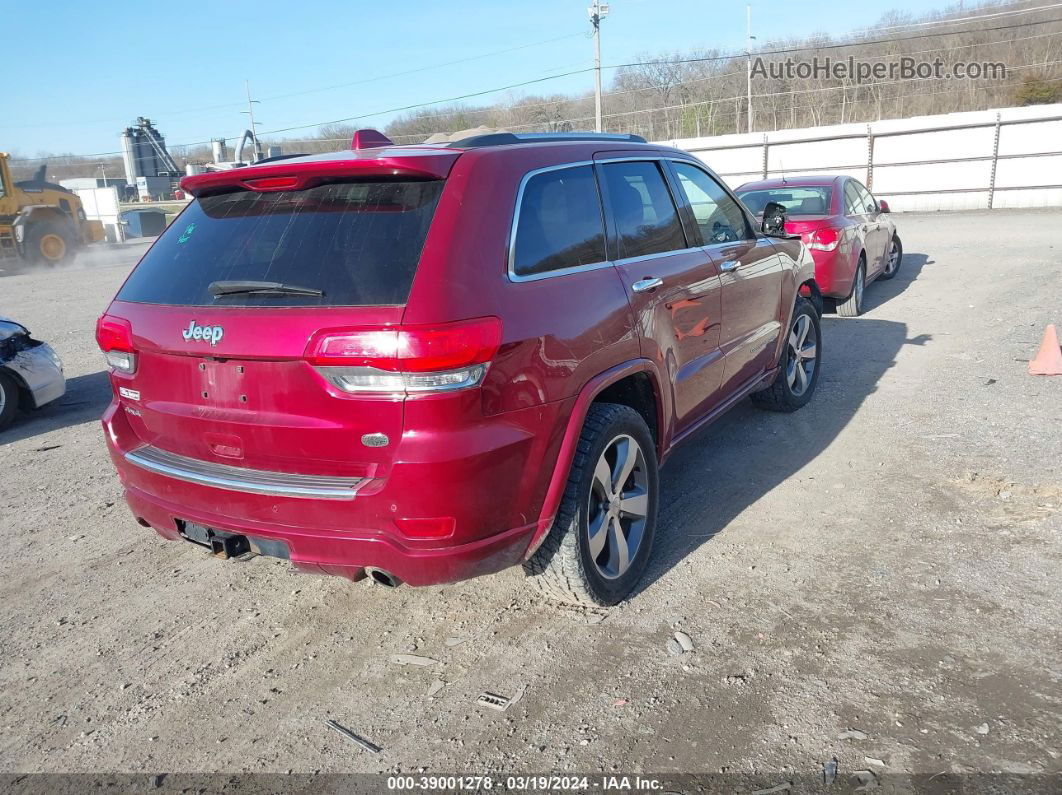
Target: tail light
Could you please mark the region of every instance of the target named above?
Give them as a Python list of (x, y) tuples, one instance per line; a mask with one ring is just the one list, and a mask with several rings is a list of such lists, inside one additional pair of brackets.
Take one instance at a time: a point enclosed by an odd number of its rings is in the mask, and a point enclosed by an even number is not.
[(333, 385), (346, 392), (401, 393), (450, 391), (476, 386), (481, 383), (488, 367), (501, 342), (502, 327), (499, 318), (488, 317), (435, 326), (406, 326), (378, 328), (329, 329), (318, 332), (309, 342), (306, 357)]
[(116, 371), (126, 374), (131, 374), (135, 372), (137, 363), (137, 355), (133, 343), (131, 324), (127, 320), (105, 314), (97, 320), (96, 339), (108, 365)]
[(817, 250), (828, 251), (832, 251), (836, 249), (840, 241), (840, 234), (838, 230), (832, 227), (823, 227), (804, 234), (804, 241), (808, 248)]

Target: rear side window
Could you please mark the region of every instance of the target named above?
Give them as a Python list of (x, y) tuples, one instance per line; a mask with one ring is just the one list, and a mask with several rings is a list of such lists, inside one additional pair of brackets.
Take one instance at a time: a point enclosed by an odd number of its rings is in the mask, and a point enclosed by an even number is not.
[(844, 192), (846, 212), (847, 215), (858, 215), (865, 214), (867, 210), (854, 183), (850, 181), (846, 183)]
[[(197, 199), (160, 237), (128, 279), (117, 298), (124, 301), (189, 306), (348, 306), (401, 304), (406, 302), (425, 239), (444, 184), (440, 181), (335, 183), (300, 191), (268, 192), (239, 191)], [(306, 289), (300, 292), (270, 292), (268, 288), (218, 294), (217, 282), (253, 288), (257, 282)]]
[(529, 276), (602, 262), (606, 259), (604, 228), (597, 185), (591, 166), (576, 166), (537, 173), (527, 180), (521, 197), (513, 250), (513, 273), (518, 276)]
[(870, 213), (877, 212), (877, 203), (861, 183), (855, 182), (856, 190), (864, 207), (866, 212)]
[(657, 163), (649, 161), (605, 163), (602, 167), (605, 186), (616, 222), (621, 258), (629, 258), (682, 249), (687, 245), (675, 206)]

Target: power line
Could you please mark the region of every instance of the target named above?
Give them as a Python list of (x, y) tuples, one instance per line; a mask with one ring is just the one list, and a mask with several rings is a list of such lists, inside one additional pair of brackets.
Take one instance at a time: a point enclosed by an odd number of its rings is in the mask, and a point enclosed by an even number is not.
[[(460, 101), (590, 72), (595, 67), (588, 67), (502, 86), (443, 99), (419, 103), (331, 120), (292, 126), (266, 131), (261, 135), (271, 135), (333, 124), (338, 124), (376, 116), (403, 112), (433, 105)], [(758, 51), (758, 56), (839, 49), (856, 46), (883, 44), (963, 34), (971, 31), (946, 31), (832, 44), (823, 44)], [(741, 55), (727, 55), (668, 60), (637, 61), (601, 67), (607, 69), (617, 69), (662, 64), (700, 63), (733, 60)], [(978, 32), (1009, 30), (1061, 22), (1062, 18), (980, 28)], [(22, 158), (14, 162), (31, 162), (73, 157), (88, 158), (118, 155), (119, 151), (79, 155), (60, 155), (32, 158)], [(204, 145), (209, 144), (209, 140), (174, 145), (175, 147)], [(239, 136), (234, 136), (225, 140), (234, 140)], [(926, 51), (939, 51), (944, 48)]]
[[(964, 44), (943, 48), (936, 48), (902, 53), (906, 57), (931, 53), (945, 52), (980, 47), (988, 47), (998, 44), (1008, 44), (1062, 35), (1062, 31), (1054, 31), (1049, 33), (1037, 34), (1030, 36)], [(509, 105), (506, 109), (513, 110), (517, 109), (521, 110), (552, 106), (561, 104), (578, 102), (585, 99), (585, 96), (571, 97), (534, 103), (520, 103)], [(745, 70), (737, 70), (668, 84), (669, 89), (722, 79), (742, 74)], [(660, 91), (661, 85), (649, 85), (644, 87), (604, 93), (604, 98), (612, 98), (647, 91)], [(466, 115), (481, 114), (497, 112), (497, 107), (488, 106), (480, 108), (461, 109), (459, 112)], [(454, 115), (453, 110), (430, 114), (422, 114), (417, 118), (447, 118)], [(313, 140), (311, 139), (295, 139), (299, 140)]]
[[(981, 14), (968, 17), (962, 17), (958, 19), (938, 20), (926, 22), (914, 22), (902, 25), (894, 25), (890, 28), (877, 28), (876, 31), (891, 30), (913, 27), (922, 27), (933, 24), (963, 24), (967, 22), (993, 17), (1010, 16), (1020, 14), (1029, 14), (1054, 8), (1062, 7), (1062, 3), (1055, 3), (1050, 5), (1041, 5), (1036, 7), (989, 14)], [(737, 55), (721, 55), (705, 58), (683, 59), (679, 61), (662, 62), (658, 61), (640, 62), (602, 67), (604, 69), (619, 69), (624, 67), (645, 66), (660, 63), (676, 64), (702, 62), (711, 59), (715, 61), (728, 61)], [(558, 41), (584, 35), (580, 33), (570, 35), (518, 47), (507, 50), (501, 50), (490, 54), (500, 54), (543, 44), (550, 44), (554, 41)], [(347, 86), (370, 81), (359, 81), (354, 83), (348, 83), (321, 89), (312, 89), (308, 91), (289, 94), (280, 94), (276, 97), (268, 97), (267, 100), (281, 99), (298, 96), (302, 93), (307, 93), (318, 90), (329, 90), (327, 88)], [(615, 97), (622, 93), (629, 93), (633, 91), (640, 91), (651, 90), (651, 87), (633, 89), (626, 91), (611, 91), (603, 94), (603, 97)], [(891, 37), (874, 41), (862, 41), (857, 43), (861, 45), (876, 44), (881, 41), (890, 41), (905, 40), (906, 37)], [(725, 75), (713, 75), (706, 77), (702, 77), (696, 81), (687, 81), (673, 85), (684, 85), (699, 81), (716, 80)], [(556, 100), (556, 101), (540, 103), (533, 105), (525, 105), (520, 107), (535, 107), (558, 104), (571, 100)], [(352, 121), (356, 119), (392, 113), (392, 111), (384, 110), (377, 114), (372, 114), (354, 117), (341, 121)], [(398, 76), (426, 70), (433, 67), (426, 67), (385, 76)], [(493, 108), (478, 108), (465, 111), (465, 113), (488, 113)], [(951, 31), (926, 34), (927, 35), (950, 35), (967, 32), (965, 31)], [(442, 65), (458, 64), (488, 55), (484, 55), (471, 58), (464, 58), (460, 61), (452, 62)], [(770, 52), (761, 52), (756, 54), (779, 54), (798, 50), (779, 50)], [(939, 52), (940, 48), (907, 54), (916, 55), (927, 52)], [(322, 126), (326, 124), (333, 124), (342, 122), (323, 122), (319, 124), (309, 124), (304, 126)], [(580, 72), (567, 72), (563, 74), (555, 75), (556, 79)], [(424, 104), (427, 105), (460, 100), (442, 100)], [(1030, 22), (1024, 24), (1037, 24), (1060, 20), (1043, 20), (1039, 22)], [(983, 45), (963, 45), (957, 48), (949, 49), (960, 49), (964, 47), (977, 47)], [(984, 42), (984, 46), (1000, 43), (997, 41)], [(829, 47), (849, 47), (854, 45), (834, 45)], [(821, 49), (820, 47), (810, 47), (803, 50), (814, 50)], [(996, 30), (1004, 30), (1000, 28), (983, 29), (987, 31)], [(496, 90), (509, 90), (509, 87)], [(450, 114), (440, 114), (440, 116), (447, 116)], [(1016, 41), (1025, 39), (1010, 39)], [(275, 132), (288, 132), (286, 131), (271, 131)], [(583, 71), (591, 71), (587, 69)]]
[[(841, 49), (851, 47), (900, 42), (928, 38), (967, 34), (972, 31), (943, 31), (905, 36), (901, 36), (872, 40), (862, 40), (831, 44), (822, 44), (809, 46), (757, 51), (757, 56), (785, 54), (800, 52)], [(727, 55), (668, 60), (660, 59), (622, 64), (604, 68), (620, 68), (638, 66), (708, 62), (730, 60), (740, 57), (740, 53)], [(1014, 29), (1060, 22), (1062, 18), (1049, 19), (992, 27), (981, 28), (976, 32), (987, 32)]]
[[(945, 26), (962, 24), (983, 19), (1025, 14), (1062, 7), (1062, 2), (1049, 5), (982, 14), (952, 19), (943, 19), (909, 23), (891, 26), (876, 26), (872, 28), (875, 32), (941, 25)], [(871, 30), (870, 27), (863, 30)]]
[[(261, 101), (270, 101), (300, 96), (347, 87), (372, 83), (483, 59), (579, 37), (584, 37), (584, 33), (573, 33), (562, 36), (471, 56), (392, 73), (365, 78), (354, 81), (265, 97)], [(177, 115), (212, 110), (241, 107), (245, 103), (235, 102), (178, 110), (163, 111), (151, 114), (156, 117)], [(54, 126), (60, 122), (24, 125), (0, 125), (0, 128), (9, 129), (35, 128)], [(83, 122), (87, 124), (122, 123), (114, 119)]]
[[(450, 102), (455, 102), (534, 84), (593, 71), (594, 67), (571, 71), (550, 77), (540, 78), (497, 88), (480, 91), (449, 98), (357, 115), (334, 120), (293, 126), (269, 131), (263, 134), (275, 134), (331, 124), (338, 124), (380, 115), (403, 112), (417, 108)], [(932, 33), (867, 41), (789, 48), (757, 52), (758, 56), (836, 49), (848, 47), (921, 39), (933, 36), (943, 36), (956, 35), (967, 31)], [(663, 61), (658, 60), (625, 63), (602, 67), (608, 69), (615, 69), (664, 63), (671, 64), (733, 60), (738, 55), (725, 55)], [(1062, 18), (1026, 23), (1020, 23), (981, 29), (982, 32), (1019, 28), (1062, 21)]]
[[(843, 90), (854, 91), (864, 87), (873, 87), (939, 80), (947, 80), (947, 78), (932, 78), (918, 81), (905, 79), (853, 85), (854, 86), (832, 86), (809, 89), (754, 95), (758, 98), (784, 96), (806, 95), (822, 91)], [(745, 94), (731, 96), (680, 105), (666, 106), (607, 114), (603, 114), (603, 118), (610, 118), (685, 109), (706, 105), (727, 103), (745, 99)], [(882, 97), (882, 101), (891, 101), (899, 99), (916, 98), (954, 92), (955, 88), (938, 91), (921, 91)], [(1009, 67), (1014, 70), (1035, 68), (1060, 64), (1062, 60), (1054, 60)], [(579, 117), (551, 120), (555, 124), (589, 121), (593, 120), (595, 116), (588, 115)], [(349, 138), (310, 139), (294, 139), (294, 142), (348, 142)], [(791, 103), (780, 108), (769, 108), (773, 111), (812, 107), (811, 103)], [(1006, 84), (996, 83), (991, 85), (969, 87), (978, 91), (1005, 88)], [(510, 131), (536, 127), (538, 122), (509, 126)], [(742, 109), (719, 114), (725, 119), (742, 114)], [(1062, 82), (1062, 77), (1044, 80), (1045, 83)], [(394, 137), (418, 138), (423, 136), (407, 135)]]
[[(930, 78), (923, 80), (903, 79), (860, 84), (849, 86), (831, 86), (754, 95), (754, 99), (779, 96), (793, 96), (799, 94), (812, 94), (824, 91), (846, 90), (850, 91), (884, 85), (893, 85), (904, 83), (925, 82), (929, 80), (945, 80), (949, 78)], [(603, 118), (612, 118), (673, 110), (684, 110), (705, 105), (721, 104), (745, 99), (745, 94), (731, 96), (675, 105), (604, 114)], [(1062, 60), (1054, 60), (1008, 67), (1013, 70), (1027, 69), (1060, 64)], [(587, 116), (574, 118), (551, 120), (552, 124), (587, 121), (594, 117)], [(944, 92), (914, 92), (906, 96), (916, 97), (930, 95), (937, 93), (952, 93), (954, 89)], [(998, 83), (988, 86), (972, 86), (972, 90), (984, 90), (1002, 87), (1006, 84)], [(537, 126), (533, 124), (515, 125), (514, 129)], [(1044, 82), (1055, 82), (1062, 79), (1058, 78)]]
[(265, 97), (263, 101), (269, 101), (299, 96), (374, 82), (423, 72), (447, 66), (465, 63), (533, 47), (584, 36), (583, 32), (563, 36), (478, 55), (390, 74), (317, 88)]
[[(709, 104), (721, 104), (745, 99), (743, 93), (736, 96), (726, 97), (715, 100), (663, 107), (656, 107), (603, 115), (604, 119), (648, 113), (661, 113), (666, 110), (682, 109)], [(942, 93), (955, 93), (955, 87), (936, 91), (923, 91), (891, 94), (891, 96), (879, 98), (881, 102), (885, 102), (935, 96)], [(324, 143), (329, 142), (348, 143), (350, 138), (303, 138), (287, 139), (287, 143)], [(767, 108), (773, 113), (798, 108), (820, 107), (818, 103), (802, 102)], [(1033, 64), (1024, 64), (1011, 68), (1015, 69), (1029, 69), (1062, 63), (1062, 61), (1050, 61)], [(555, 124), (594, 120), (593, 115), (572, 118), (550, 120)], [(981, 91), (1007, 88), (1009, 84), (1001, 83), (985, 86), (970, 86), (970, 90)], [(719, 118), (730, 118), (747, 114), (743, 107), (736, 110), (721, 111)], [(862, 84), (871, 87), (909, 83), (913, 81), (885, 81), (880, 83)], [(540, 125), (536, 121), (525, 124), (512, 124), (507, 129), (524, 129)], [(782, 97), (794, 92), (781, 91), (773, 94), (757, 94), (757, 97)], [(842, 86), (829, 86), (821, 88), (807, 90), (803, 93), (822, 90), (839, 90)], [(1044, 80), (1044, 83), (1062, 83), (1062, 76)], [(393, 138), (411, 138), (423, 140), (424, 136), (402, 135)], [(842, 87), (852, 91), (858, 89), (860, 85)]]

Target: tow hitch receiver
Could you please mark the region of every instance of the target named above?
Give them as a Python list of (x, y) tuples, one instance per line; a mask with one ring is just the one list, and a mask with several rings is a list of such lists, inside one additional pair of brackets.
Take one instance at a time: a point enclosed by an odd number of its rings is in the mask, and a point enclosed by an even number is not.
[(224, 559), (239, 557), (251, 551), (250, 545), (246, 536), (226, 532), (210, 528), (190, 522), (178, 520), (178, 525), (181, 535), (187, 540), (210, 549), (214, 556)]

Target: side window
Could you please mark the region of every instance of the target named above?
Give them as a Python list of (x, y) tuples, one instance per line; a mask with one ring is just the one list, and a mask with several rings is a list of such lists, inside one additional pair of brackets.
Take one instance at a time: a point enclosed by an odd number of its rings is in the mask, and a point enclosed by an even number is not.
[(605, 186), (616, 222), (619, 241), (619, 258), (627, 258), (684, 249), (687, 245), (675, 205), (657, 163), (652, 161), (629, 161), (603, 164), (602, 169)]
[(598, 190), (592, 167), (586, 165), (542, 172), (531, 177), (526, 183), (521, 197), (514, 243), (512, 269), (517, 276), (528, 276), (601, 262), (606, 259), (604, 227)]
[(861, 199), (855, 186), (855, 182), (847, 181), (845, 184), (844, 196), (845, 200), (845, 213), (848, 215), (860, 215), (866, 212)]
[(861, 183), (856, 182), (855, 184), (866, 213), (873, 213), (877, 212), (877, 203)]
[(704, 245), (733, 242), (753, 238), (745, 214), (738, 205), (725, 191), (713, 177), (697, 167), (687, 163), (672, 162), (681, 187), (692, 208)]

